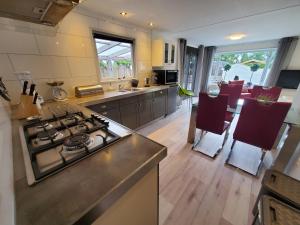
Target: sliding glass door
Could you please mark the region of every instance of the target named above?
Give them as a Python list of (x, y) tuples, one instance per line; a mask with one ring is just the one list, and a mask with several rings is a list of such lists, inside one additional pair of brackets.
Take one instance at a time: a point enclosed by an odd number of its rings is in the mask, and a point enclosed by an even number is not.
[(273, 63), (274, 59), (276, 55), (276, 48), (269, 48), (271, 49), (256, 50), (250, 51), (232, 52), (228, 52), (216, 53), (213, 60), (211, 73), (209, 81), (209, 84), (219, 83), (217, 82), (223, 81), (227, 82), (234, 79), (244, 80), (245, 83), (250, 82), (254, 85), (263, 85), (268, 75)]

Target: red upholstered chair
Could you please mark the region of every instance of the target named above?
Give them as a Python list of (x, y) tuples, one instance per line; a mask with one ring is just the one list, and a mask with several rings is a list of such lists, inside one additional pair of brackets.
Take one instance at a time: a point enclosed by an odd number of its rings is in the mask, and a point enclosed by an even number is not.
[[(220, 88), (220, 94), (224, 94), (228, 95), (228, 106), (233, 109), (236, 109), (238, 100), (240, 97), (242, 91), (243, 85), (239, 84), (222, 84)], [(234, 114), (229, 112), (226, 112), (226, 121), (232, 122), (231, 121), (233, 120), (234, 116)]]
[[(196, 124), (196, 128), (201, 129), (201, 133), (200, 140), (193, 146), (193, 150), (202, 138), (204, 132), (211, 132), (216, 134), (221, 135), (226, 131), (223, 142), (221, 148), (216, 151), (212, 157), (214, 158), (222, 149), (228, 137), (228, 131), (230, 126), (229, 122), (225, 121), (225, 117), (227, 109), (228, 96), (221, 94), (216, 97), (211, 97), (205, 93), (200, 93), (199, 96), (198, 107), (197, 111)], [(201, 151), (200, 152), (205, 154), (205, 152)]]
[(234, 146), (237, 140), (260, 148), (262, 149), (262, 154), (258, 166), (256, 173), (252, 175), (258, 175), (259, 170), (263, 161), (265, 154), (267, 150), (271, 150), (280, 129), (288, 111), (289, 111), (291, 104), (283, 102), (272, 102), (264, 103), (251, 98), (252, 99), (245, 99), (238, 122), (233, 135), (234, 140), (232, 144), (230, 153), (226, 161), (228, 164)]
[(244, 84), (244, 80), (232, 80), (234, 81), (229, 81), (229, 84), (238, 84), (243, 86)]
[(282, 89), (280, 87), (276, 87), (266, 88), (262, 86), (258, 86), (256, 84), (253, 88), (253, 90), (251, 92), (251, 97), (256, 99), (259, 98), (267, 98), (271, 101), (277, 101), (280, 95)]

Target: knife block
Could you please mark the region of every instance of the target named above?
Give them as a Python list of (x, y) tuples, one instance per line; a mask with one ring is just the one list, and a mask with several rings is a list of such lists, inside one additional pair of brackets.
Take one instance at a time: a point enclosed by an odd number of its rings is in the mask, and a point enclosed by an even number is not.
[(33, 96), (23, 95), (21, 95), (20, 98), (20, 103), (17, 105), (15, 111), (14, 109), (13, 118), (16, 119), (24, 119), (28, 117), (39, 115), (40, 115), (40, 113), (38, 109), (36, 104), (33, 104)]

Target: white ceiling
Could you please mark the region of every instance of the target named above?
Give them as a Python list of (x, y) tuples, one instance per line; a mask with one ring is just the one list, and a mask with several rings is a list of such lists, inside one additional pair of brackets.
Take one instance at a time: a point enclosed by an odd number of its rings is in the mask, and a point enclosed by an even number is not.
[[(148, 24), (151, 20), (155, 25), (154, 29), (168, 33), (172, 36), (178, 38), (186, 38), (190, 44), (197, 45), (201, 44), (210, 45), (224, 45), (247, 42), (275, 39), (287, 36), (296, 35), (300, 35), (300, 0), (87, 0), (82, 3), (83, 7), (103, 15), (107, 16), (130, 23), (149, 28)], [(243, 32), (248, 35), (245, 39), (238, 41), (230, 41), (224, 37), (235, 32)], [(129, 14), (124, 18), (119, 13), (124, 10)]]

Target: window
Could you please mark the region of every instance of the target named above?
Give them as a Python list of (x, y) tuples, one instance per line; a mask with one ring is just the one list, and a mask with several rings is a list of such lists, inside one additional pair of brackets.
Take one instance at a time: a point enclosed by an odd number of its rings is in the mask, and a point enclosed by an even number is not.
[(274, 59), (276, 55), (276, 48), (270, 48), (272, 49), (259, 50), (236, 52), (216, 53), (213, 60), (211, 73), (209, 81), (210, 84), (216, 83), (222, 80), (228, 81), (233, 80), (235, 76), (238, 76), (239, 80), (245, 80), (245, 83), (250, 82), (255, 85), (263, 85), (268, 75), (273, 63)]
[(185, 63), (184, 68), (184, 80), (183, 87), (187, 89), (188, 90), (194, 91), (195, 82), (197, 63), (198, 54), (198, 50), (199, 49), (188, 46), (187, 46)]
[(122, 79), (129, 78), (134, 76), (134, 72), (133, 51), (134, 40), (130, 39), (122, 38), (105, 34), (93, 33), (94, 41), (95, 41), (98, 58), (99, 66), (100, 70), (101, 80), (107, 80)]

